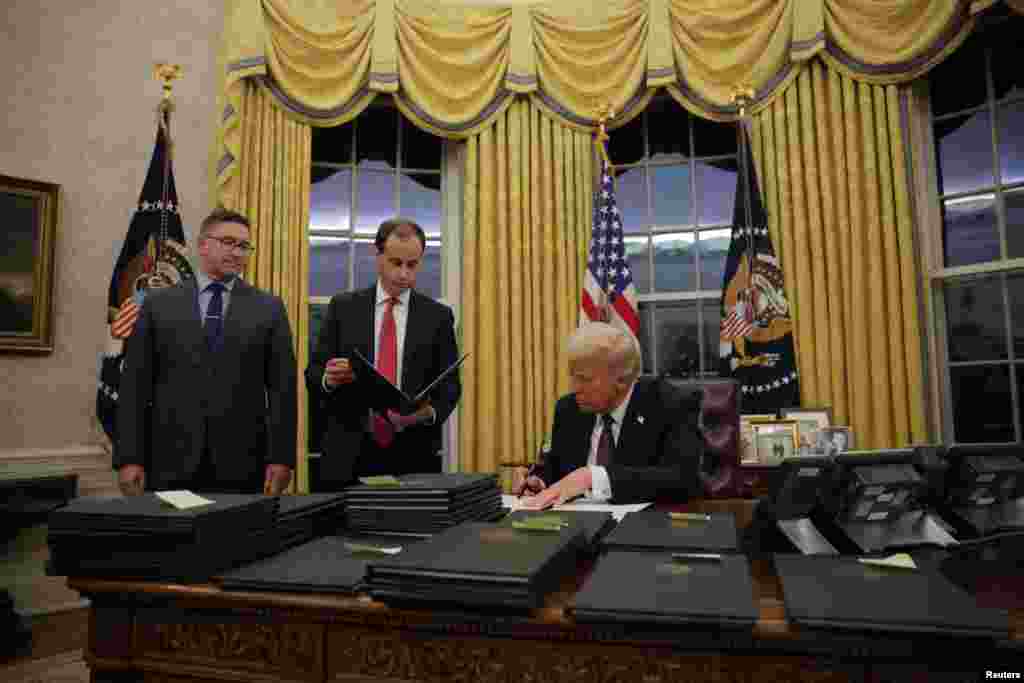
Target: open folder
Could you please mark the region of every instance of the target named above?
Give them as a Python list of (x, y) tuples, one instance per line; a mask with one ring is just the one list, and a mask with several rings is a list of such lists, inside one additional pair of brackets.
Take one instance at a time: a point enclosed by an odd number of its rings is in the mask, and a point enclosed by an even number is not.
[(465, 354), (447, 368), (415, 395), (411, 397), (384, 376), (357, 349), (353, 349), (354, 354), (350, 361), (361, 389), (366, 392), (367, 400), (370, 408), (381, 414), (390, 409), (401, 414), (407, 414), (415, 411), (419, 403), (423, 401), (434, 387), (462, 364), (469, 354)]

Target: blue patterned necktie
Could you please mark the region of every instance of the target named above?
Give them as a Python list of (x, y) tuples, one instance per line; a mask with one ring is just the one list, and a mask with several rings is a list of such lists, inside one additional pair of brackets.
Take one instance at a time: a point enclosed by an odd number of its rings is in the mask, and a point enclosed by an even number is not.
[(218, 282), (213, 282), (206, 289), (212, 293), (206, 312), (204, 328), (207, 346), (209, 350), (215, 352), (220, 348), (223, 336), (223, 292), (225, 288), (223, 284)]

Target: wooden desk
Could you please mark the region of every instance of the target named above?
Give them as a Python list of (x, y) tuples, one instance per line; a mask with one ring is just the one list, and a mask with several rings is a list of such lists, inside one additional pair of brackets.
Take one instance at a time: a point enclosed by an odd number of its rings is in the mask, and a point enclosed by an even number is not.
[[(216, 680), (261, 683), (384, 680), (484, 683), (541, 682), (618, 683), (668, 681), (849, 681), (853, 680), (954, 681), (983, 679), (985, 670), (1008, 671), (1014, 657), (1024, 660), (1024, 613), (1016, 611), (1010, 647), (986, 648), (951, 638), (916, 639), (897, 635), (802, 631), (786, 621), (780, 585), (768, 560), (753, 560), (760, 617), (752, 633), (664, 627), (626, 628), (577, 624), (562, 611), (591, 569), (588, 562), (540, 609), (522, 613), (392, 608), (365, 597), (224, 591), (212, 586), (70, 578), (69, 585), (92, 599), (88, 661), (93, 670), (93, 683), (208, 683)], [(688, 509), (735, 511), (742, 526), (750, 517), (750, 501), (701, 501)]]

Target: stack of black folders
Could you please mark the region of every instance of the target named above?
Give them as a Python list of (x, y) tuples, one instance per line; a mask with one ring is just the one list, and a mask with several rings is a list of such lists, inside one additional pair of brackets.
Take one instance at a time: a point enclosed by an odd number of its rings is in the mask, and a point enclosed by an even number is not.
[(538, 518), (530, 522), (520, 522), (514, 526), (472, 522), (452, 527), (393, 556), (372, 561), (368, 567), (367, 582), (371, 597), (388, 603), (427, 602), (463, 606), (511, 609), (528, 609), (542, 606), (547, 594), (557, 589), (565, 577), (575, 572), (583, 531), (582, 525), (557, 518)]
[(1009, 638), (1010, 624), (1008, 610), (980, 607), (975, 599), (945, 578), (935, 566), (915, 562), (910, 554), (899, 554), (886, 558), (865, 558), (849, 556), (787, 555), (774, 556), (775, 567), (782, 584), (787, 617), (801, 627), (863, 631), (899, 632), (935, 636), (953, 635), (1003, 640)]
[(719, 628), (751, 630), (758, 617), (749, 560), (738, 552), (738, 538), (734, 515), (727, 513), (682, 513), (648, 509), (626, 515), (602, 543), (606, 552), (599, 557), (593, 570), (567, 610), (579, 622), (693, 625), (716, 624)]
[(139, 496), (80, 498), (49, 514), (48, 538), (51, 558), (49, 572), (56, 575), (117, 577), (202, 583), (219, 572), (274, 552), (278, 538), (270, 532), (275, 526), (279, 498), (261, 495), (203, 494), (212, 503), (186, 509), (177, 509), (150, 492)]
[(347, 488), (345, 492), (347, 524), (350, 529), (358, 533), (411, 535), (426, 537), (463, 522), (474, 521), (493, 521), (504, 515), (497, 475), (468, 473), (419, 473), (398, 476), (366, 477), (361, 479), (361, 484)]
[(225, 590), (242, 590), (355, 594), (366, 589), (365, 580), (367, 567), (371, 561), (398, 555), (409, 546), (422, 541), (414, 538), (401, 539), (391, 536), (386, 537), (357, 535), (323, 537), (292, 548), (275, 556), (252, 563), (214, 578)]
[(515, 527), (530, 523), (535, 520), (539, 522), (556, 520), (560, 523), (575, 523), (581, 526), (583, 533), (581, 537), (581, 549), (585, 554), (596, 555), (600, 550), (600, 544), (609, 532), (618, 524), (611, 512), (592, 510), (566, 510), (548, 511), (528, 510), (522, 509), (511, 512), (499, 522), (502, 526)]
[(314, 493), (299, 495), (285, 495), (278, 497), (278, 509), (274, 526), (265, 533), (268, 554), (275, 554), (302, 544), (319, 537), (336, 534), (344, 528), (345, 502), (344, 493)]

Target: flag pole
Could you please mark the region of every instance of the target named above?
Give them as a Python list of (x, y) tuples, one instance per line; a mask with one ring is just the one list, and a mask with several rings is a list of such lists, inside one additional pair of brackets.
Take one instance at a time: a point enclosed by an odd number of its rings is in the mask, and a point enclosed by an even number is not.
[[(614, 111), (610, 104), (606, 102), (599, 107), (597, 111), (598, 130), (595, 140), (595, 145), (612, 181), (614, 188), (614, 168), (607, 151), (606, 144), (609, 139), (606, 126), (608, 121), (614, 117)], [(608, 289), (608, 275), (606, 270), (599, 283), (601, 291), (601, 301), (599, 305), (602, 319), (606, 322), (610, 321)]]
[(157, 108), (158, 124), (165, 137), (165, 146), (166, 152), (164, 157), (163, 182), (160, 204), (160, 228), (156, 241), (156, 253), (154, 261), (154, 265), (160, 262), (164, 245), (164, 241), (168, 238), (167, 217), (168, 212), (170, 172), (172, 163), (173, 147), (170, 131), (170, 115), (174, 108), (174, 102), (172, 98), (173, 81), (181, 76), (182, 69), (180, 65), (165, 63), (155, 63), (153, 72), (154, 78), (162, 82), (162, 96)]
[(747, 106), (755, 95), (754, 91), (749, 85), (743, 84), (734, 90), (733, 101), (738, 109), (738, 151), (739, 171), (743, 180), (743, 186), (745, 191), (744, 214), (746, 225), (746, 235), (748, 266), (745, 291), (747, 300), (746, 305), (750, 305), (750, 294), (752, 290), (752, 274), (754, 263), (754, 237), (752, 231), (752, 213), (750, 192), (749, 159), (748, 161), (746, 138)]

